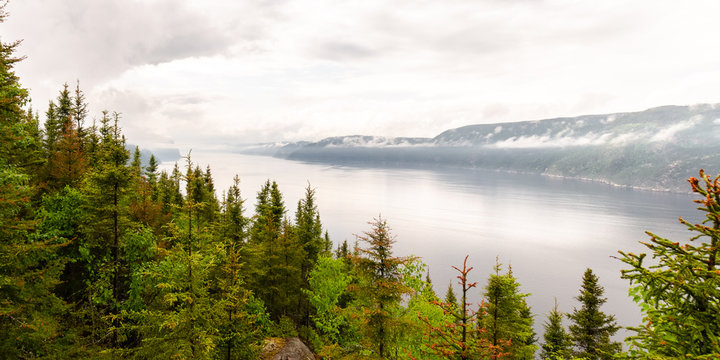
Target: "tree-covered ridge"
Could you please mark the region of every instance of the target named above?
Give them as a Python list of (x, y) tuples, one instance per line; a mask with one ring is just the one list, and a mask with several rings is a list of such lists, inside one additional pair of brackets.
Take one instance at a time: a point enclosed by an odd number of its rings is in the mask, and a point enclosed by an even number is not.
[[(533, 329), (533, 313), (510, 266), (486, 264), (489, 274), (485, 282), (472, 281), (469, 257), (458, 268), (458, 285), (451, 284), (443, 300), (435, 293), (428, 272), (419, 258), (393, 254), (394, 236), (386, 219), (375, 218), (354, 246), (344, 242), (334, 249), (321, 221), (314, 190), (309, 184), (291, 217), (278, 184), (270, 179), (259, 189), (252, 215), (239, 189), (240, 177), (218, 198), (211, 170), (194, 163), (190, 154), (170, 171), (158, 171), (158, 161), (152, 156), (144, 167), (140, 149), (128, 152), (119, 113), (103, 112), (89, 125), (86, 98), (79, 85), (62, 85), (57, 98), (49, 103), (41, 129), (39, 112), (29, 107), (28, 94), (13, 71), (16, 43), (0, 43), (0, 359), (256, 359), (266, 338), (298, 336), (322, 359), (532, 359), (540, 346), (543, 358), (715, 358), (720, 356), (718, 311), (720, 270), (717, 264), (720, 230), (720, 176), (713, 178), (701, 171), (700, 179), (690, 178), (691, 189), (701, 196), (698, 209), (708, 216), (701, 225), (681, 221), (699, 235), (681, 245), (653, 234), (646, 245), (656, 260), (647, 265), (646, 254), (620, 253), (629, 268), (621, 275), (631, 281), (631, 294), (647, 317), (628, 340), (629, 352), (621, 354), (618, 344), (610, 338), (617, 329), (612, 315), (602, 313), (603, 289), (590, 268), (583, 275), (576, 310), (566, 316), (571, 325), (566, 328), (556, 305), (550, 314), (541, 345)], [(4, 6), (0, 5), (0, 20), (5, 18)]]
[(637, 112), (606, 114), (503, 123), (470, 125), (445, 131), (432, 138), (415, 138), (349, 135), (332, 137), (313, 142), (299, 142), (287, 144), (249, 146), (239, 147), (240, 152), (269, 155), (288, 159), (370, 166), (450, 166), (510, 171), (591, 180), (637, 188), (666, 191), (686, 192), (685, 179), (695, 174), (698, 168), (720, 168), (720, 106), (714, 103), (689, 106), (664, 106)]

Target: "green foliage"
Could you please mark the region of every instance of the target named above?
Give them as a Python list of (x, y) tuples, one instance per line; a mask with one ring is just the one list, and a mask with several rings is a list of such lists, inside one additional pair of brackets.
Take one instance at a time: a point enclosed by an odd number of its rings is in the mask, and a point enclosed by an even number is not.
[(444, 299), (444, 303), (445, 303), (452, 307), (457, 308), (458, 301), (453, 289), (452, 282), (448, 284), (448, 288), (445, 295)]
[(720, 244), (720, 190), (719, 177), (711, 178), (701, 169), (699, 179), (693, 177), (688, 180), (694, 192), (702, 197), (694, 203), (699, 204), (698, 210), (706, 214), (701, 224), (693, 224), (680, 218), (680, 222), (696, 234), (687, 243), (674, 242), (649, 232), (650, 242), (642, 242), (650, 250), (653, 260), (649, 261), (646, 254), (621, 253), (622, 259), (631, 268), (622, 271), (622, 277), (629, 280), (631, 285), (630, 294), (635, 302), (639, 304), (644, 315), (645, 324), (631, 329), (637, 333), (628, 339), (631, 357), (646, 358), (677, 358), (681, 357), (701, 359), (717, 358), (720, 354), (720, 272), (717, 261)]
[(363, 236), (358, 236), (358, 240), (368, 245), (364, 248), (356, 247), (357, 254), (352, 257), (360, 278), (358, 284), (354, 287), (362, 308), (362, 330), (365, 336), (363, 340), (365, 346), (373, 350), (375, 355), (381, 358), (388, 356), (396, 352), (392, 341), (393, 337), (392, 331), (400, 326), (396, 314), (402, 295), (407, 293), (411, 290), (403, 283), (401, 267), (409, 262), (413, 258), (405, 257), (393, 257), (392, 252), (392, 246), (395, 241), (385, 220), (378, 218), (369, 223), (372, 227), (372, 231), (365, 231)]
[(602, 296), (604, 292), (603, 287), (599, 285), (597, 276), (588, 267), (583, 276), (583, 281), (580, 291), (580, 295), (575, 298), (582, 304), (579, 309), (575, 308), (572, 314), (567, 314), (572, 323), (569, 327), (570, 335), (575, 347), (575, 356), (590, 359), (610, 359), (622, 349), (620, 343), (611, 341), (610, 337), (616, 333), (619, 328), (616, 324), (614, 316), (603, 313), (599, 308), (607, 301)]
[(499, 347), (499, 352), (503, 354), (505, 358), (514, 359), (532, 359), (537, 348), (535, 344), (535, 335), (532, 328), (533, 320), (525, 299), (529, 294), (519, 292), (520, 285), (512, 273), (510, 268), (506, 274), (501, 274), (501, 264), (496, 262), (495, 273), (491, 274), (485, 287), (483, 312), (477, 317), (485, 332), (480, 336), (485, 339), (494, 347)]
[(152, 154), (149, 160), (148, 164), (144, 169), (144, 173), (147, 178), (149, 183), (154, 185), (156, 183), (157, 179), (158, 173), (157, 174), (159, 164), (157, 160), (154, 155), (155, 154)]
[(442, 302), (435, 298), (430, 302), (433, 306), (432, 310), (418, 313), (418, 317), (426, 326), (425, 334), (427, 339), (424, 347), (420, 348), (420, 354), (424, 357), (463, 359), (469, 359), (495, 357), (504, 355), (498, 352), (499, 347), (492, 345), (480, 335), (486, 331), (473, 321), (477, 313), (470, 308), (471, 304), (468, 300), (468, 292), (477, 286), (477, 282), (469, 282), (468, 275), (473, 268), (467, 266), (468, 255), (464, 260), (462, 269), (453, 266), (453, 268), (461, 274), (457, 276), (462, 293), (462, 302), (458, 305), (456, 300), (452, 302)]
[(346, 291), (351, 279), (349, 275), (345, 273), (344, 264), (341, 260), (333, 259), (326, 256), (321, 256), (318, 261), (315, 267), (310, 273), (309, 280), (310, 290), (305, 290), (310, 303), (315, 308), (315, 314), (312, 319), (316, 327), (323, 335), (327, 336), (332, 343), (337, 343), (341, 342), (340, 335), (341, 326), (346, 322), (338, 304), (341, 295)]
[[(352, 251), (345, 240), (331, 258), (329, 233), (323, 233), (315, 191), (309, 185), (290, 220), (277, 182), (267, 180), (258, 193), (254, 217), (246, 216), (237, 176), (219, 203), (210, 168), (193, 164), (188, 154), (186, 168), (158, 172), (159, 163), (153, 155), (143, 169), (138, 147), (130, 160), (119, 125), (119, 113), (103, 112), (98, 123), (86, 128), (87, 103), (78, 83), (73, 93), (66, 83), (47, 108), (44, 131), (39, 131), (39, 116), (28, 106), (29, 96), (12, 69), (20, 59), (13, 55), (17, 42), (0, 44), (0, 358), (255, 359), (264, 336), (300, 336), (326, 358), (531, 359), (537, 347), (531, 311), (511, 270), (502, 275), (500, 263), (490, 277), (478, 312), (473, 311), (469, 293), (477, 284), (468, 280), (467, 257), (459, 277), (462, 294), (455, 295), (451, 284), (442, 302), (433, 291), (424, 263), (412, 257), (393, 257), (394, 239), (384, 218), (375, 219)], [(701, 180), (690, 178), (693, 191), (704, 197), (697, 201), (708, 218), (701, 224), (682, 223), (699, 235), (680, 245), (652, 234), (647, 244), (655, 261), (648, 265), (645, 254), (621, 254), (630, 268), (622, 273), (632, 284), (631, 294), (644, 311), (646, 324), (635, 328), (627, 358), (718, 358), (720, 272), (716, 262), (720, 233), (720, 184), (701, 172)], [(608, 340), (617, 330), (613, 317), (600, 312), (603, 290), (588, 268), (578, 300), (583, 306), (568, 316), (574, 322), (566, 334), (556, 305), (546, 323), (542, 358), (568, 358), (571, 337), (581, 357), (606, 360), (619, 351), (619, 345)], [(613, 169), (617, 164), (586, 164), (591, 173), (593, 165)], [(5, 17), (5, 3), (0, 1), (0, 23)], [(653, 157), (641, 148), (633, 153)]]
[(545, 331), (543, 336), (544, 342), (541, 347), (542, 348), (541, 357), (543, 359), (562, 359), (570, 357), (572, 343), (569, 335), (562, 324), (562, 322), (564, 315), (558, 309), (557, 299), (555, 305), (548, 315), (547, 320), (543, 325)]
[[(61, 314), (66, 310), (65, 305), (53, 292), (63, 267), (63, 259), (57, 257), (57, 249), (66, 244), (62, 239), (43, 236), (37, 232), (37, 223), (31, 198), (36, 197), (37, 187), (32, 181), (31, 166), (36, 159), (34, 151), (38, 144), (36, 123), (22, 109), (27, 102), (27, 91), (20, 85), (18, 77), (14, 74), (13, 65), (21, 59), (12, 56), (18, 42), (8, 44), (0, 42), (0, 353), (5, 358), (34, 358), (54, 355), (59, 349), (55, 342), (63, 333), (59, 322)], [(0, 5), (0, 23), (6, 18), (5, 2)]]

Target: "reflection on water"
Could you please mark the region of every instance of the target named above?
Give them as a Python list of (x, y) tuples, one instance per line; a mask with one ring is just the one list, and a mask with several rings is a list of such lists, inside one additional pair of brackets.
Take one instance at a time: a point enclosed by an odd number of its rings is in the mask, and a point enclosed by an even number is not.
[[(547, 312), (551, 310), (556, 296), (563, 312), (572, 312), (584, 269), (589, 266), (599, 277), (608, 301), (603, 310), (615, 314), (621, 326), (636, 325), (640, 319), (639, 311), (627, 295), (628, 282), (620, 279), (621, 262), (612, 258), (618, 250), (643, 251), (638, 240), (646, 240), (645, 229), (677, 241), (691, 236), (676, 218), (682, 216), (691, 221), (698, 221), (699, 214), (691, 202), (691, 195), (637, 191), (595, 183), (539, 176), (464, 169), (405, 169), (311, 164), (264, 157), (222, 153), (193, 153), (193, 160), (202, 166), (210, 164), (218, 191), (228, 188), (234, 175), (239, 174), (248, 214), (254, 210), (255, 194), (268, 177), (278, 182), (291, 215), (308, 182), (317, 190), (317, 202), (323, 223), (336, 244), (346, 239), (352, 243), (355, 235), (370, 228), (366, 223), (381, 214), (387, 220), (397, 238), (395, 255), (419, 255), (429, 267), (436, 291), (443, 296), (449, 282), (455, 278), (450, 266), (460, 264), (466, 254), (470, 254), (470, 264), (475, 267), (470, 279), (484, 284), (498, 256), (502, 263), (511, 266), (524, 291), (530, 293), (529, 302), (536, 316), (536, 329), (541, 330)], [(479, 302), (481, 289), (473, 301)], [(173, 165), (163, 164), (166, 169)]]

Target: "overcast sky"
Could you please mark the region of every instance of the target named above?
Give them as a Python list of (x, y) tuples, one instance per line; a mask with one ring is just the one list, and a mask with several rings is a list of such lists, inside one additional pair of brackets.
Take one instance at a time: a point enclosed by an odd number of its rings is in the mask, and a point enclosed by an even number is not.
[(103, 108), (123, 113), (122, 125), (129, 141), (149, 147), (176, 146), (183, 148), (285, 140), (315, 140), (334, 135), (434, 136), (446, 129), (470, 124), (517, 121), (586, 114), (641, 110), (660, 105), (720, 102), (719, 1), (698, 1), (414, 0), (225, 0), (10, 0), (8, 21), (0, 25), (1, 41), (24, 40), (17, 53), (28, 58), (16, 67), (23, 85), (30, 89), (34, 107), (42, 113), (65, 81), (72, 84), (78, 79), (87, 94), (94, 118)]

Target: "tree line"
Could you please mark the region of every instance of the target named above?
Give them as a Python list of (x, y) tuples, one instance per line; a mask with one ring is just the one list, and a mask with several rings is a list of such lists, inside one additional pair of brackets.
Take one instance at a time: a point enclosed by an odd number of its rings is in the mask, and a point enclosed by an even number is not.
[[(645, 323), (633, 328), (626, 352), (611, 338), (619, 328), (613, 316), (603, 313), (603, 289), (590, 268), (584, 272), (574, 312), (562, 315), (557, 306), (550, 310), (541, 341), (533, 330), (534, 316), (511, 268), (498, 260), (483, 285), (470, 280), (469, 257), (455, 268), (459, 277), (441, 298), (435, 291), (422, 259), (393, 254), (394, 236), (385, 218), (375, 218), (354, 244), (340, 243), (335, 247), (322, 227), (314, 190), (309, 184), (291, 215), (276, 181), (267, 180), (257, 192), (252, 215), (240, 192), (238, 175), (228, 189), (216, 189), (210, 167), (203, 169), (188, 156), (170, 171), (161, 171), (154, 156), (144, 165), (139, 149), (129, 152), (120, 126), (121, 114), (107, 111), (90, 120), (85, 96), (79, 85), (63, 85), (56, 99), (49, 103), (42, 123), (12, 67), (22, 59), (14, 55), (17, 43), (0, 43), (0, 356), (9, 359), (62, 358), (207, 359), (256, 359), (265, 338), (299, 336), (322, 358), (443, 359), (543, 359), (676, 358), (716, 358), (720, 352), (720, 271), (717, 264), (720, 230), (720, 184), (703, 172), (689, 182), (707, 219), (699, 225), (680, 220), (698, 235), (689, 241), (673, 242), (651, 233), (646, 245), (651, 255), (620, 252), (618, 259), (629, 267), (620, 275), (631, 282), (631, 295), (643, 311)], [(0, 22), (7, 15), (0, 5)]]

